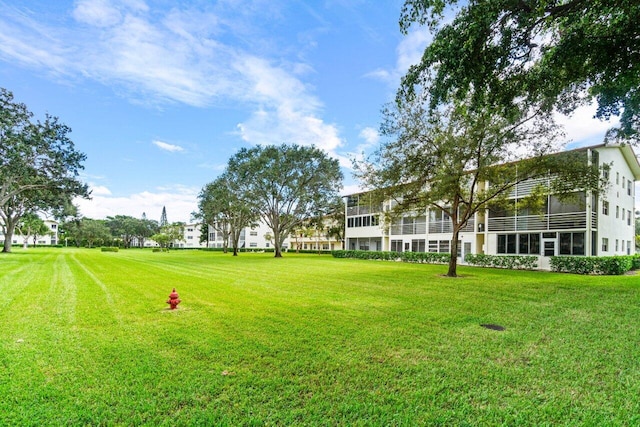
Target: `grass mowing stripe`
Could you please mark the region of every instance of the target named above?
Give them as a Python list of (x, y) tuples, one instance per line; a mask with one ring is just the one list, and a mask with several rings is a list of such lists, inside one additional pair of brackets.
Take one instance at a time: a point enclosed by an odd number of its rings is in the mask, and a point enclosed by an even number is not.
[[(445, 267), (351, 260), (291, 254), (277, 260), (266, 254), (243, 254), (239, 257), (200, 251), (176, 251), (165, 255), (138, 249), (105, 254), (94, 250), (29, 252), (30, 261), (42, 267), (38, 275), (53, 277), (53, 253), (67, 256), (68, 270), (58, 264), (58, 278), (72, 281), (75, 288), (75, 320), (50, 308), (37, 313), (31, 311), (42, 304), (42, 285), (34, 275), (22, 296), (12, 301), (13, 310), (32, 320), (32, 348), (4, 342), (12, 354), (0, 373), (0, 395), (33, 396), (28, 400), (0, 400), (0, 424), (293, 425), (465, 425), (632, 425), (640, 423), (640, 365), (640, 330), (639, 326), (640, 290), (637, 277), (602, 278), (460, 267), (461, 279), (442, 278)], [(29, 375), (39, 360), (56, 361), (67, 371), (44, 376)], [(177, 311), (167, 310), (164, 301), (173, 285), (177, 285), (184, 302)], [(480, 323), (497, 323), (506, 327), (503, 332), (481, 328)], [(61, 338), (47, 342), (52, 324), (61, 329)], [(106, 303), (105, 288), (112, 297), (112, 308)]]

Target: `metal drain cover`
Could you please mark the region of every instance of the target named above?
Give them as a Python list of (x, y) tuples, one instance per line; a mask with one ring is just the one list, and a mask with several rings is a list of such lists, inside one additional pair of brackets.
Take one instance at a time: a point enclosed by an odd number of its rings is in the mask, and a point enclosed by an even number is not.
[(499, 331), (504, 331), (506, 328), (503, 326), (495, 324), (482, 324), (479, 326), (485, 327), (483, 328)]

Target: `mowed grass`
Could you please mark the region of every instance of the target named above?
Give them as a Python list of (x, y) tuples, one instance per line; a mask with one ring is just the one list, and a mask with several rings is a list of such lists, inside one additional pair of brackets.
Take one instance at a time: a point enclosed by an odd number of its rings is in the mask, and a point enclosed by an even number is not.
[[(337, 259), (327, 256), (287, 254), (279, 260), (268, 254), (242, 254), (238, 257), (211, 252), (183, 251), (156, 254), (146, 250), (128, 250), (115, 253), (73, 249), (28, 249), (0, 255), (0, 397), (0, 425), (509, 425), (640, 425), (640, 276), (594, 277), (460, 267), (461, 278), (444, 278), (445, 266)], [(184, 302), (173, 312), (165, 302), (174, 286)], [(486, 330), (480, 324), (501, 324), (505, 331)]]

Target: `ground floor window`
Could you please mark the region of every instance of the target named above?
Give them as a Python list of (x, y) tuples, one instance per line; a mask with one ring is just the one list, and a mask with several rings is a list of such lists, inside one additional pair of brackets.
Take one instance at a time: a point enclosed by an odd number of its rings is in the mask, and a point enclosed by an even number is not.
[(428, 251), (430, 252), (434, 252), (434, 253), (438, 252), (438, 241), (436, 240), (430, 240), (429, 242)]
[(540, 233), (531, 233), (529, 234), (519, 234), (518, 237), (519, 245), (518, 252), (519, 254), (540, 255)]
[(609, 246), (608, 238), (602, 238), (602, 250), (603, 252), (607, 252), (608, 250), (608, 244)]
[(412, 252), (425, 252), (425, 239), (413, 239), (411, 248)]
[(539, 233), (523, 233), (519, 234), (499, 234), (497, 237), (497, 254), (512, 254), (535, 255), (539, 255), (541, 251), (541, 237)]
[(440, 253), (449, 253), (450, 251), (450, 242), (447, 240), (441, 240), (440, 242), (439, 240), (438, 251)]
[(391, 240), (391, 245), (390, 250), (393, 251), (398, 252), (402, 252), (403, 250), (403, 244), (402, 240)]
[(573, 233), (559, 233), (559, 251), (560, 255), (585, 255), (585, 232), (575, 232)]
[(497, 237), (497, 254), (516, 254), (516, 234), (499, 234)]

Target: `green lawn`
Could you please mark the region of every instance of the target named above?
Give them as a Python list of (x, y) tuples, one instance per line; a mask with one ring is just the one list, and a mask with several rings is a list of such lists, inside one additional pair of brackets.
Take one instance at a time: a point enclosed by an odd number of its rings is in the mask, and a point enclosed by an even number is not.
[[(0, 255), (0, 326), (0, 425), (481, 425), (640, 425), (640, 276), (592, 277), (460, 267), (460, 279), (442, 277), (447, 267), (331, 258), (327, 256), (286, 254), (279, 260), (268, 254), (242, 254), (237, 258), (219, 253), (191, 251), (165, 253), (137, 250), (103, 253), (98, 250), (30, 249)], [(168, 310), (165, 300), (175, 286), (183, 302), (176, 311)], [(504, 325), (504, 332), (483, 328), (480, 324)]]

